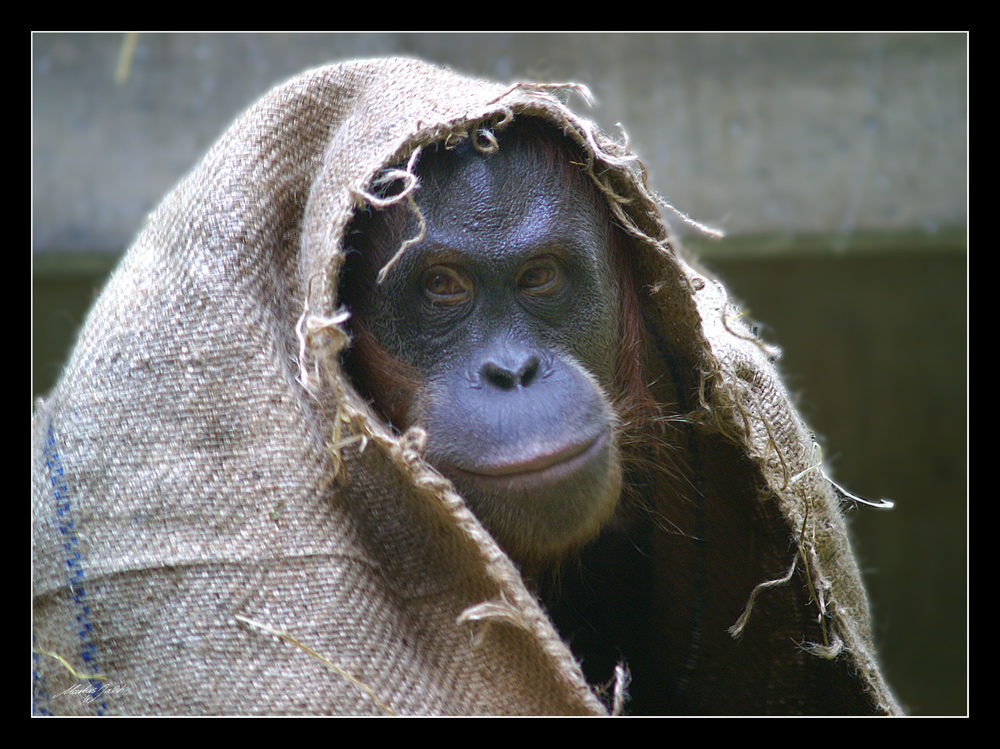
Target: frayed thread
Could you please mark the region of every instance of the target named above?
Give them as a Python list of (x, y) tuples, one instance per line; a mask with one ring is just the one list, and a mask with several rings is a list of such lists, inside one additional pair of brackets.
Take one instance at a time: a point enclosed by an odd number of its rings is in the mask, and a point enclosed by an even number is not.
[(734, 639), (738, 639), (742, 634), (748, 622), (757, 597), (763, 590), (786, 584), (791, 580), (795, 572), (798, 560), (798, 554), (796, 554), (788, 571), (783, 577), (763, 582), (757, 585), (751, 593), (747, 604), (742, 614), (734, 624), (727, 631)]
[(309, 371), (307, 351), (313, 345), (314, 339), (320, 333), (327, 334), (338, 351), (348, 345), (350, 339), (341, 327), (350, 317), (349, 311), (345, 308), (338, 309), (330, 318), (313, 314), (309, 302), (312, 292), (312, 284), (316, 277), (309, 281), (309, 289), (303, 304), (303, 310), (296, 324), (295, 330), (299, 345), (298, 358), (298, 382), (311, 394), (321, 383), (318, 360), (314, 360), (313, 371)]
[(418, 146), (411, 154), (405, 169), (388, 169), (380, 174), (374, 181), (373, 186), (388, 184), (398, 179), (404, 180), (405, 185), (400, 192), (386, 197), (382, 197), (364, 190), (356, 190), (355, 194), (361, 201), (379, 209), (384, 209), (401, 201), (411, 194), (419, 186), (419, 181), (414, 171), (416, 161), (422, 149)]
[(831, 643), (825, 645), (817, 643), (799, 643), (799, 647), (805, 652), (824, 659), (832, 660), (839, 656), (844, 650), (844, 642), (839, 638), (834, 638)]
[(498, 102), (515, 92), (524, 90), (533, 93), (542, 92), (550, 95), (554, 92), (563, 93), (575, 93), (581, 97), (589, 107), (594, 106), (596, 100), (592, 93), (586, 85), (577, 83), (552, 83), (516, 82), (487, 104), (493, 104)]
[(834, 481), (824, 472), (824, 477), (829, 483), (836, 494), (841, 501), (849, 501), (858, 504), (863, 504), (878, 509), (890, 510), (894, 508), (894, 501), (884, 498), (876, 500), (870, 500), (863, 498), (848, 491)]
[(359, 453), (364, 453), (368, 443), (368, 435), (362, 432), (346, 436), (344, 434), (344, 426), (349, 426), (351, 421), (342, 404), (339, 400), (336, 413), (330, 442), (326, 446), (327, 452), (334, 464), (329, 480), (334, 481), (340, 476), (345, 464), (342, 455), (342, 449), (351, 445), (360, 442)]
[(302, 650), (312, 657), (325, 665), (343, 678), (363, 691), (376, 706), (388, 715), (395, 717), (397, 715), (391, 709), (377, 698), (373, 690), (366, 684), (360, 681), (345, 670), (320, 654), (313, 649), (286, 633), (237, 614), (233, 616), (239, 621), (278, 637), (283, 640)]
[(631, 681), (631, 676), (624, 664), (620, 663), (615, 665), (614, 674), (613, 687), (612, 716), (619, 716), (623, 714), (625, 704), (629, 697), (627, 689)]
[(74, 669), (67, 659), (56, 653), (51, 651), (40, 649), (33, 649), (32, 653), (48, 656), (57, 660), (71, 675), (75, 680), (83, 682), (90, 681), (107, 681), (107, 677), (102, 674), (93, 674), (89, 675), (83, 674)]
[(499, 600), (487, 601), (468, 607), (457, 617), (456, 624), (461, 625), (476, 622), (482, 622), (486, 625), (473, 635), (473, 644), (476, 648), (481, 646), (491, 625), (495, 623), (506, 623), (528, 632), (532, 631), (531, 623), (521, 610), (501, 597)]

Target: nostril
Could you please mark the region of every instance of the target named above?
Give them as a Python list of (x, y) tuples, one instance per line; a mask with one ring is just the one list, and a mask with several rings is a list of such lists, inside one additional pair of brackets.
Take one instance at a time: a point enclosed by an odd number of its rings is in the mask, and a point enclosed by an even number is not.
[(540, 369), (540, 360), (538, 356), (532, 355), (517, 368), (504, 366), (493, 362), (486, 362), (481, 369), (481, 375), (483, 379), (495, 387), (502, 390), (512, 390), (518, 387), (528, 387), (538, 376)]
[(488, 361), (482, 368), (481, 372), (483, 379), (495, 387), (502, 390), (510, 390), (516, 387), (517, 383), (517, 379), (515, 374), (504, 368)]
[(534, 380), (537, 376), (540, 368), (540, 359), (536, 356), (531, 356), (530, 358), (521, 369), (518, 374), (518, 378), (522, 387), (528, 387)]

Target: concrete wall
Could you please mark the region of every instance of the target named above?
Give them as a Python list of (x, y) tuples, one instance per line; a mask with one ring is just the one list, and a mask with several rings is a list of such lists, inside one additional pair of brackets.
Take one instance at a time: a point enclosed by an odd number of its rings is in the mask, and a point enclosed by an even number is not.
[(349, 58), (389, 54), (410, 55), (495, 79), (575, 80), (589, 85), (599, 103), (589, 114), (610, 130), (620, 121), (650, 171), (652, 186), (680, 209), (729, 233), (723, 242), (706, 242), (689, 233), (687, 239), (784, 350), (787, 378), (812, 426), (822, 435), (838, 480), (860, 495), (895, 499), (892, 513), (863, 509), (851, 513), (856, 545), (871, 593), (887, 674), (903, 701), (917, 714), (963, 713), (966, 709), (967, 411), (967, 38), (963, 35), (373, 35), (139, 35), (132, 49), (124, 35), (37, 35), (33, 43), (33, 123), (34, 393), (49, 389), (87, 307), (118, 254), (129, 244), (147, 211), (179, 180), (236, 115), (276, 83), (308, 67)]
[[(855, 232), (911, 230), (929, 234), (966, 225), (966, 41), (962, 35), (331, 35), (206, 35), (139, 35), (129, 56), (124, 35), (42, 35), (34, 37), (34, 172), (35, 250), (120, 250), (128, 244), (143, 216), (240, 112), (274, 84), (306, 68), (341, 59), (392, 54), (416, 56), (474, 74), (501, 79), (575, 80), (587, 84), (599, 100), (592, 116), (610, 130), (620, 121), (652, 174), (656, 188), (677, 207), (731, 234), (838, 234), (848, 242)], [(128, 60), (115, 77), (124, 50)]]

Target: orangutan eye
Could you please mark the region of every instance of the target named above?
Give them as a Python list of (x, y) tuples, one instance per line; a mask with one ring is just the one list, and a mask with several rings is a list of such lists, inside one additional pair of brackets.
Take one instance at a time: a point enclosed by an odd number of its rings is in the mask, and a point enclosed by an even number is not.
[(431, 268), (424, 275), (422, 284), (425, 297), (434, 304), (459, 304), (465, 301), (472, 295), (472, 283), (455, 269), (448, 266), (439, 265)]
[(518, 284), (521, 289), (536, 293), (553, 291), (560, 285), (562, 276), (559, 267), (554, 259), (549, 257), (544, 257), (529, 263), (522, 272), (518, 280)]

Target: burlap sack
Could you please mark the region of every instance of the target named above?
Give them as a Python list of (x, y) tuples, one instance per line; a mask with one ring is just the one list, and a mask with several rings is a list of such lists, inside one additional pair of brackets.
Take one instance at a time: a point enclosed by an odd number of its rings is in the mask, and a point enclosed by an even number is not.
[[(349, 62), (306, 72), (271, 92), (239, 119), (152, 215), (97, 302), (58, 385), (34, 415), (32, 448), (34, 547), (34, 704), (37, 713), (118, 714), (600, 714), (622, 707), (624, 680), (599, 697), (513, 565), (446, 481), (421, 460), (419, 432), (396, 437), (354, 392), (337, 364), (346, 339), (336, 294), (343, 231), (378, 170), (435, 141), (467, 137), (474, 128), (526, 115), (548, 118), (593, 154), (606, 188), (629, 202), (613, 201), (619, 216), (640, 239), (634, 263), (649, 281), (646, 313), (702, 396), (690, 423), (732, 439), (764, 480), (754, 491), (753, 531), (774, 546), (775, 565), (760, 572), (741, 616), (718, 622), (707, 605), (702, 624), (706, 644), (725, 637), (736, 661), (751, 664), (737, 682), (719, 682), (709, 660), (695, 661), (686, 677), (705, 711), (898, 713), (873, 655), (867, 602), (841, 519), (836, 492), (822, 471), (811, 434), (797, 416), (768, 358), (718, 284), (676, 254), (630, 154), (569, 111), (551, 86), (482, 83), (410, 59)], [(706, 455), (702, 471), (726, 470)]]

